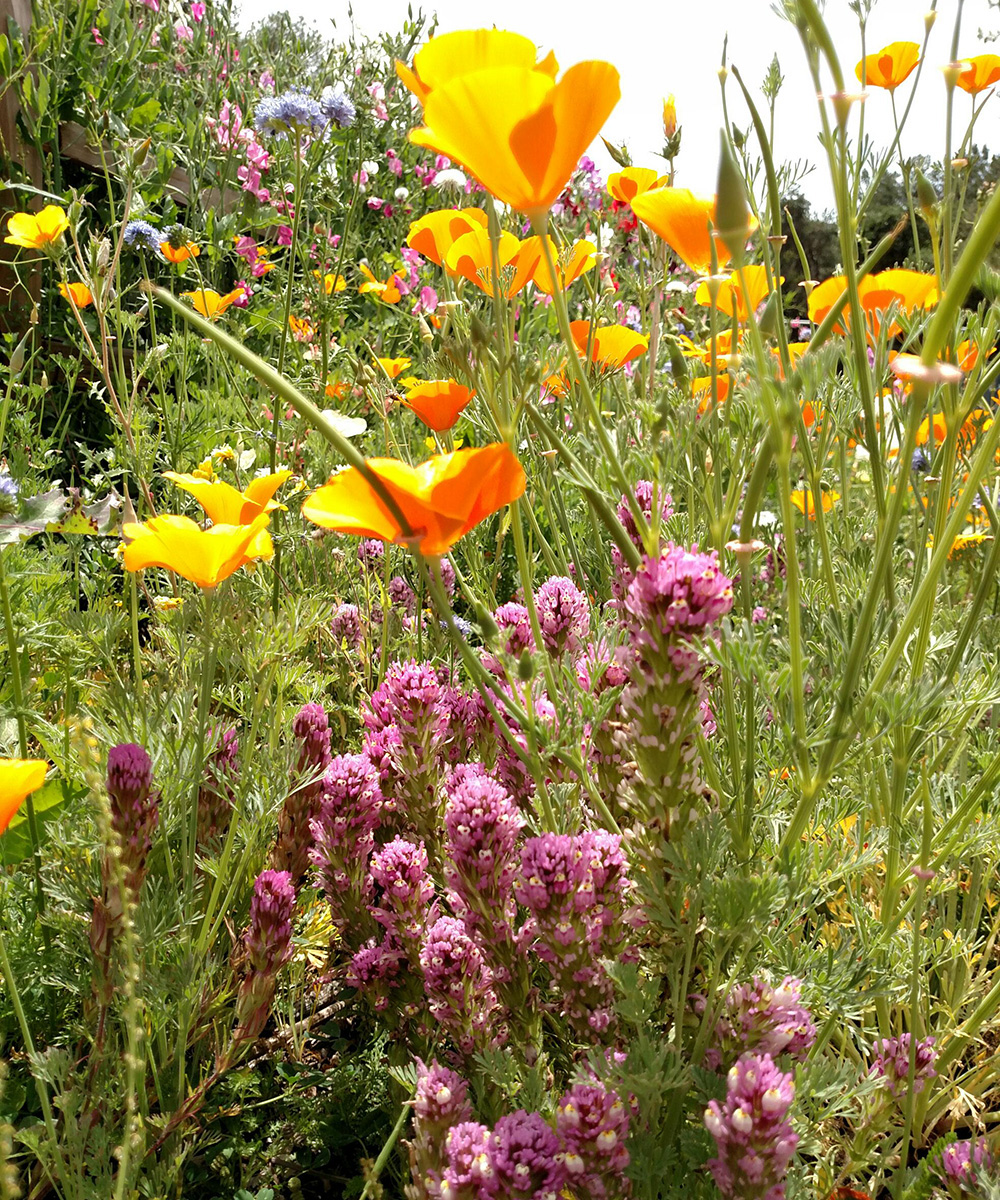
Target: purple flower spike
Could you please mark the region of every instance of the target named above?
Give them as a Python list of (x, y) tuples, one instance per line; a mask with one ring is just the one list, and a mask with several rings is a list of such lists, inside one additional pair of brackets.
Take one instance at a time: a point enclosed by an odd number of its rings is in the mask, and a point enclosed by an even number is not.
[(317, 813), (323, 789), (323, 775), (331, 761), (329, 722), (323, 705), (316, 703), (307, 703), (293, 720), (293, 733), (297, 740), (299, 751), (291, 789), (280, 814), (278, 838), (272, 854), (272, 864), (276, 869), (289, 871), (295, 884), (302, 883), (309, 865), (309, 854), (312, 843), (311, 823)]
[(590, 624), (589, 607), (585, 596), (571, 579), (557, 576), (549, 579), (539, 588), (535, 598), (537, 614), (545, 649), (556, 658), (566, 654), (575, 658), (588, 638)]
[[(883, 1077), (891, 1094), (896, 1097), (902, 1096), (909, 1087), (909, 1068), (911, 1044), (911, 1033), (905, 1033), (896, 1038), (876, 1039), (873, 1049), (875, 1058), (871, 1072)], [(921, 1092), (926, 1081), (936, 1076), (934, 1066), (938, 1052), (934, 1049), (935, 1037), (927, 1037), (917, 1042), (913, 1090), (915, 1094)]]
[(360, 612), (357, 605), (346, 603), (341, 603), (336, 606), (333, 612), (330, 625), (331, 633), (337, 644), (350, 650), (357, 649), (362, 641), (363, 633)]
[(265, 870), (256, 879), (251, 903), (249, 925), (244, 934), (244, 942), (249, 962), (249, 970), (241, 985), (236, 1006), (239, 1041), (257, 1038), (267, 1021), (275, 995), (278, 972), (293, 955), (291, 937), (296, 895), (290, 874), (285, 871)]
[(107, 789), (111, 805), (112, 825), (120, 840), (122, 855), (122, 865), (128, 886), (133, 896), (137, 896), (145, 876), (146, 861), (152, 844), (152, 835), (158, 824), (158, 797), (151, 793), (152, 781), (152, 764), (148, 754), (140, 744), (128, 743), (112, 747), (108, 755)]
[(617, 1093), (599, 1084), (575, 1084), (560, 1100), (556, 1117), (556, 1131), (562, 1146), (562, 1158), (573, 1194), (591, 1197), (595, 1200), (609, 1200), (627, 1193), (628, 1186), (623, 1174), (631, 1159), (625, 1145), (629, 1130), (629, 1112)]
[(494, 1172), (492, 1160), (493, 1144), (491, 1131), (486, 1126), (473, 1121), (466, 1121), (453, 1126), (448, 1132), (445, 1146), (447, 1165), (443, 1173), (441, 1192), (442, 1200), (484, 1200), (492, 1194)]
[(522, 604), (509, 602), (496, 609), (493, 615), (500, 632), (500, 642), (505, 652), (516, 658), (525, 650), (535, 650), (527, 607)]
[(794, 1098), (794, 1084), (791, 1075), (782, 1073), (768, 1055), (746, 1054), (730, 1071), (727, 1078), (727, 1097), (723, 1105), (712, 1100), (704, 1114), (704, 1124), (717, 1143), (718, 1155), (707, 1164), (723, 1196), (736, 1200), (784, 1200), (786, 1174), (799, 1140), (786, 1117)]
[(519, 1111), (500, 1118), (494, 1129), (492, 1158), (493, 1178), (490, 1194), (501, 1200), (557, 1200), (566, 1179), (566, 1170), (562, 1160), (558, 1138), (540, 1114)]
[(727, 1061), (731, 1061), (744, 1051), (753, 1050), (776, 1057), (783, 1053), (803, 1062), (816, 1038), (816, 1028), (809, 1009), (801, 1003), (801, 980), (788, 976), (776, 987), (758, 977), (736, 989), (726, 998), (725, 1011), (716, 1028)]
[(994, 1160), (983, 1140), (953, 1142), (941, 1151), (938, 1169), (942, 1183), (946, 1186), (951, 1196), (960, 1197), (968, 1196), (972, 1188), (987, 1181), (986, 1173), (994, 1169)]
[(462, 920), (442, 915), (429, 929), (419, 953), (419, 963), (432, 1017), (450, 1034), (463, 1053), (471, 1053), (475, 1046), (488, 1044), (495, 1037), (494, 1028), (498, 1014), (498, 1002), (492, 987), (492, 978), (477, 944), (470, 938)]
[(237, 730), (231, 726), (223, 731), (215, 749), (206, 764), (206, 780), (199, 793), (198, 806), (198, 840), (200, 845), (204, 845), (224, 836), (229, 824), (234, 800), (234, 787), (239, 749)]

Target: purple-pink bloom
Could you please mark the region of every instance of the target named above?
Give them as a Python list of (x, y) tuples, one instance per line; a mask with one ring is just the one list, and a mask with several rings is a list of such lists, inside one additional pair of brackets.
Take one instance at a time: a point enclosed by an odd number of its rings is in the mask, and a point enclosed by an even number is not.
[[(908, 1032), (892, 1038), (876, 1039), (873, 1047), (874, 1063), (869, 1073), (881, 1076), (891, 1094), (898, 1098), (908, 1091), (910, 1086), (909, 1075), (912, 1035)], [(936, 1077), (934, 1066), (938, 1052), (934, 1049), (935, 1037), (929, 1036), (917, 1042), (912, 1088), (914, 1094), (922, 1091), (927, 1080)]]
[(713, 1100), (704, 1113), (704, 1124), (717, 1143), (717, 1157), (707, 1163), (720, 1192), (732, 1200), (784, 1200), (786, 1174), (799, 1140), (786, 1116), (796, 1094), (792, 1076), (781, 1072), (768, 1055), (745, 1054), (727, 1075), (727, 1098), (723, 1104)]
[(588, 604), (585, 596), (570, 578), (554, 576), (543, 583), (536, 593), (535, 600), (538, 621), (545, 649), (556, 658), (565, 654), (574, 657), (578, 654), (589, 634), (590, 621)]
[[(228, 827), (234, 799), (234, 785), (239, 749), (237, 730), (232, 726), (222, 731), (217, 743), (206, 764), (206, 780), (199, 792), (198, 805), (198, 842), (203, 844), (223, 835)], [(211, 734), (214, 740), (216, 732), (213, 728)]]
[(445, 1144), (445, 1150), (447, 1163), (442, 1176), (441, 1197), (450, 1200), (484, 1200), (491, 1195), (494, 1174), (492, 1162), (493, 1141), (491, 1132), (488, 1127), (474, 1121), (463, 1121), (449, 1129)]
[(290, 874), (285, 871), (265, 870), (256, 878), (251, 904), (249, 925), (246, 942), (249, 959), (253, 970), (265, 974), (274, 974), (288, 961), (292, 953), (291, 934), (296, 895)]
[(479, 947), (470, 937), (463, 922), (451, 916), (441, 916), (429, 927), (419, 953), (419, 963), (432, 1018), (447, 1032), (464, 1053), (471, 1053), (475, 1046), (482, 1046), (495, 1039), (494, 1028), (497, 1020), (499, 1004), (492, 987), (492, 978)]
[[(953, 1142), (942, 1149), (938, 1169), (941, 1180), (953, 1195), (967, 1196), (969, 1189), (987, 1181), (984, 1173), (993, 1170), (994, 1160), (984, 1140), (978, 1139)], [(983, 1168), (984, 1176), (980, 1178), (978, 1167)]]
[(121, 863), (127, 886), (135, 898), (145, 877), (146, 863), (159, 817), (159, 796), (152, 792), (152, 762), (143, 746), (133, 743), (112, 746), (108, 755), (106, 786), (110, 802), (112, 826), (119, 839), (121, 848)]
[(595, 1083), (577, 1083), (561, 1098), (556, 1114), (556, 1132), (561, 1144), (561, 1155), (572, 1194), (587, 1196), (595, 1200), (612, 1200), (625, 1194), (629, 1188), (623, 1174), (631, 1160), (626, 1145), (630, 1121), (628, 1109), (616, 1091)]
[(519, 1110), (498, 1120), (494, 1129), (492, 1156), (493, 1177), (489, 1194), (497, 1200), (556, 1200), (568, 1176), (560, 1152), (559, 1140), (540, 1114)]
[(728, 1061), (745, 1051), (752, 1050), (776, 1057), (783, 1052), (798, 1061), (804, 1061), (816, 1038), (816, 1028), (809, 1010), (802, 1002), (801, 992), (802, 980), (787, 975), (777, 987), (758, 977), (734, 989), (726, 999), (724, 1011), (716, 1029), (721, 1045), (720, 1050)]
[(361, 644), (363, 633), (360, 612), (357, 605), (349, 603), (340, 603), (334, 608), (330, 625), (331, 633), (339, 647), (350, 649), (357, 649)]
[(521, 603), (509, 602), (495, 609), (493, 616), (500, 631), (502, 648), (513, 657), (519, 657), (525, 649), (534, 650), (534, 642), (527, 608)]

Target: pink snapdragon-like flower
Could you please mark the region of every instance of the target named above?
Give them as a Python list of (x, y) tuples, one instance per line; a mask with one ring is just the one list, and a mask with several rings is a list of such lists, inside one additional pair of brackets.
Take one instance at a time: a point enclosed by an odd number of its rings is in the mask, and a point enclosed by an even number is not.
[(104, 45), (105, 42), (97, 26), (93, 26), (91, 32), (95, 43), (99, 45)]
[(302, 708), (293, 721), (293, 734), (298, 742), (298, 756), (292, 779), (292, 786), (279, 817), (279, 835), (272, 854), (272, 863), (276, 868), (289, 871), (294, 881), (302, 881), (309, 864), (309, 852), (312, 841), (310, 823), (317, 813), (324, 786), (323, 776), (331, 761), (329, 720), (323, 706), (317, 703), (309, 703)]
[(174, 26), (174, 32), (175, 36), (180, 42), (187, 43), (191, 42), (194, 36), (194, 32), (192, 28), (179, 19)]
[(191, 7), (191, 17), (194, 22), (200, 24), (203, 20), (206, 14), (207, 10), (206, 4), (199, 0), (193, 0)]
[(243, 940), (249, 962), (249, 970), (240, 988), (236, 1006), (239, 1040), (246, 1041), (258, 1037), (268, 1018), (275, 993), (278, 973), (294, 953), (291, 938), (296, 895), (291, 877), (287, 871), (264, 870), (255, 881), (248, 929), (244, 932)]
[(464, 1053), (471, 1053), (476, 1046), (483, 1047), (503, 1041), (504, 1031), (498, 1028), (499, 1004), (492, 986), (492, 978), (477, 944), (470, 938), (462, 921), (451, 916), (441, 916), (429, 927), (419, 953), (419, 962), (431, 1015)]
[(566, 654), (572, 658), (578, 654), (588, 637), (590, 625), (589, 607), (585, 596), (571, 579), (557, 576), (549, 579), (538, 589), (535, 598), (536, 611), (545, 649), (554, 657), (559, 658)]
[(385, 100), (385, 90), (384, 85), (380, 82), (376, 82), (368, 86), (367, 91), (372, 100), (372, 114), (377, 121), (382, 122), (388, 121), (389, 115)]
[(704, 1124), (717, 1143), (718, 1155), (707, 1164), (720, 1191), (730, 1200), (784, 1200), (786, 1174), (799, 1140), (786, 1117), (794, 1098), (794, 1084), (791, 1075), (780, 1072), (768, 1055), (747, 1054), (728, 1072), (726, 1101), (722, 1104), (712, 1100), (704, 1114)]
[[(802, 981), (789, 975), (777, 987), (758, 977), (734, 989), (726, 999), (724, 1012), (716, 1028), (726, 1059), (730, 1060), (745, 1051), (752, 1050), (776, 1057), (783, 1052), (798, 1061), (804, 1061), (816, 1038), (816, 1028), (809, 1010), (802, 1002), (801, 993)], [(713, 1057), (720, 1056), (716, 1064), (721, 1066), (721, 1056), (718, 1049)]]
[(967, 1197), (971, 1190), (981, 1183), (987, 1183), (986, 1173), (994, 1169), (994, 1160), (985, 1142), (981, 1140), (965, 1140), (951, 1143), (943, 1148), (940, 1154), (938, 1172), (942, 1182), (953, 1197)]
[(540, 1114), (520, 1110), (500, 1118), (494, 1129), (492, 1141), (492, 1162), (493, 1178), (489, 1194), (503, 1200), (557, 1200), (567, 1179), (567, 1173), (561, 1157), (559, 1140)]
[[(912, 1035), (908, 1032), (897, 1037), (877, 1039), (874, 1044), (874, 1062), (870, 1072), (883, 1078), (890, 1093), (897, 1098), (905, 1094), (909, 1087), (909, 1069)], [(915, 1094), (922, 1091), (927, 1080), (934, 1078), (936, 1074), (934, 1066), (938, 1052), (934, 1049), (935, 1038), (931, 1035), (917, 1042), (914, 1074), (912, 1087)]]
[(424, 843), (413, 843), (398, 836), (371, 856), (370, 875), (382, 890), (381, 903), (372, 910), (375, 918), (409, 953), (415, 965), (420, 941), (426, 926), (434, 920), (437, 910), (434, 894), (434, 886), (428, 874), (428, 858)]
[(571, 1192), (576, 1195), (585, 1195), (595, 1200), (612, 1200), (628, 1193), (628, 1183), (623, 1174), (631, 1160), (626, 1145), (630, 1121), (628, 1109), (616, 1092), (598, 1083), (577, 1083), (560, 1100), (556, 1114), (556, 1133), (561, 1144), (561, 1156)]
[(550, 968), (553, 1001), (580, 1031), (602, 1034), (611, 1026), (614, 988), (600, 960), (616, 957), (622, 953), (626, 861), (619, 836), (600, 830), (574, 835), (546, 834), (526, 840), (521, 851), (520, 871), (514, 882), (515, 897), (532, 915), (519, 934), (522, 945), (531, 945)]

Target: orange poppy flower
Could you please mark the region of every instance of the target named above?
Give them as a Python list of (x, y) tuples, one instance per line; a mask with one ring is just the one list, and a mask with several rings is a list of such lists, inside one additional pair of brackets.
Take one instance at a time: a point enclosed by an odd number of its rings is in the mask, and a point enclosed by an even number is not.
[(856, 76), (863, 85), (873, 86), (892, 91), (908, 78), (918, 64), (920, 48), (916, 42), (898, 41), (888, 45), (876, 53), (868, 55), (856, 65)]
[(958, 86), (971, 95), (975, 96), (980, 92), (1000, 81), (1000, 56), (993, 54), (984, 54), (971, 57), (963, 60), (965, 68), (957, 79)]
[(407, 357), (392, 358), (386, 357), (379, 357), (375, 360), (385, 373), (391, 379), (395, 379), (400, 376), (405, 369), (410, 366), (412, 360)]
[[(700, 417), (712, 409), (712, 381), (710, 375), (694, 377), (691, 384), (693, 398), (698, 401), (697, 411)], [(728, 372), (723, 371), (716, 374), (716, 398), (718, 404), (722, 404), (728, 396), (730, 388), (730, 378)]]
[(542, 389), (545, 394), (555, 397), (563, 397), (569, 395), (569, 381), (564, 370), (550, 375), (542, 381)]
[[(580, 63), (569, 69), (557, 84), (549, 71), (514, 65), (490, 66), (475, 70), (472, 63), (452, 64), (452, 70), (461, 70), (424, 95), (424, 127), (410, 131), (411, 142), (463, 164), (492, 195), (534, 219), (544, 215), (566, 186), (580, 158), (599, 131), (620, 97), (619, 74), (611, 64), (595, 61)], [(481, 44), (511, 37), (498, 31), (477, 31)], [(424, 55), (439, 39), (432, 39), (414, 62), (424, 80)]]
[(0, 759), (0, 835), (5, 831), (26, 797), (43, 785), (49, 764), (43, 760), (19, 759)]
[[(332, 273), (321, 274), (317, 269), (312, 272), (314, 278), (322, 281), (324, 293), (329, 296), (335, 292), (340, 292), (345, 290), (347, 286), (347, 282), (344, 276)], [(273, 264), (268, 264), (269, 269), (273, 267)]]
[(200, 255), (200, 248), (192, 241), (176, 247), (169, 241), (162, 241), (159, 249), (167, 261), (173, 264), (180, 264), (185, 262), (189, 259)]
[(339, 381), (335, 383), (328, 383), (325, 388), (325, 397), (332, 399), (341, 399), (348, 393), (349, 385), (343, 381)]
[(145, 523), (127, 523), (122, 527), (125, 540), (124, 563), (127, 570), (134, 571), (156, 566), (171, 570), (204, 589), (212, 589), (250, 561), (273, 556), (273, 547), (267, 529), (270, 514), (263, 512), (248, 525), (216, 524), (206, 531), (187, 517), (167, 514), (153, 518)]
[(373, 488), (359, 471), (352, 467), (335, 475), (302, 504), (303, 517), (323, 528), (414, 547), (427, 556), (442, 556), (467, 532), (495, 511), (517, 499), (525, 489), (524, 470), (506, 443), (495, 443), (483, 447), (464, 449), (435, 457), (415, 467), (393, 459), (369, 459), (366, 466), (377, 475), (402, 512), (413, 534), (408, 538)]
[(402, 294), (399, 288), (400, 277), (394, 273), (386, 282), (379, 281), (365, 263), (361, 263), (358, 268), (366, 280), (358, 288), (360, 294), (370, 294), (388, 304), (396, 304), (401, 298)]
[(243, 288), (238, 286), (224, 296), (211, 289), (202, 289), (182, 293), (182, 297), (191, 299), (192, 305), (199, 314), (207, 319), (214, 320), (223, 314), (238, 299), (243, 295)]
[(72, 282), (67, 285), (61, 282), (57, 286), (61, 295), (68, 300), (72, 297), (72, 301), (79, 310), (91, 304), (93, 300), (92, 294), (87, 286), (80, 282)]
[[(597, 248), (592, 242), (582, 239), (560, 251), (550, 237), (549, 244), (556, 268), (560, 290), (565, 291), (568, 286), (595, 266), (597, 262)], [(537, 253), (537, 262), (532, 275), (532, 280), (541, 291), (548, 295), (553, 295), (555, 290), (545, 257), (541, 237), (531, 237), (522, 243), (521, 256), (526, 258)]]
[(439, 266), (443, 266), (447, 253), (458, 238), (477, 228), (487, 229), (488, 223), (487, 214), (480, 208), (444, 209), (431, 212), (411, 223), (407, 239), (408, 246)]
[[(697, 274), (708, 274), (712, 264), (709, 225), (717, 226), (715, 198), (697, 196), (688, 189), (669, 187), (656, 187), (637, 194), (631, 202), (632, 211), (650, 228)], [(715, 237), (719, 267), (724, 266), (732, 256), (732, 251), (720, 238)], [(751, 235), (758, 223), (751, 215), (748, 219), (747, 238)]]
[(294, 314), (289, 314), (288, 322), (290, 330), (295, 338), (300, 341), (311, 341), (315, 334), (315, 328), (309, 320), (299, 317)]
[(44, 250), (62, 243), (63, 233), (69, 228), (69, 221), (64, 210), (56, 205), (47, 205), (36, 214), (28, 213), (16, 213), (10, 216), (7, 224), (9, 235), (4, 239), (5, 243), (28, 249)]
[(408, 390), (403, 402), (434, 432), (443, 432), (452, 428), (461, 413), (475, 395), (475, 390), (464, 386), (450, 378), (445, 380), (438, 380), (421, 382)]
[[(978, 345), (969, 339), (964, 339), (956, 348), (957, 363), (963, 372), (968, 373), (974, 370), (980, 360), (980, 353)], [(987, 352), (986, 357), (990, 357), (995, 351), (995, 346)]]
[[(939, 297), (935, 276), (905, 269), (892, 269), (863, 277), (858, 284), (859, 297), (869, 337), (877, 340), (882, 330), (882, 318), (893, 304), (904, 314), (910, 315), (919, 310), (933, 306)], [(823, 320), (847, 288), (846, 277), (836, 276), (822, 282), (812, 290), (807, 301), (810, 319), (817, 323)], [(841, 319), (833, 326), (836, 332), (845, 334), (850, 325), (850, 305), (842, 310)], [(885, 332), (890, 337), (900, 332), (901, 328), (895, 321)]]
[(811, 428), (823, 415), (823, 409), (819, 407), (814, 408), (811, 402), (807, 400), (802, 400), (800, 404), (804, 424), (807, 428)]
[(208, 480), (195, 475), (164, 472), (162, 476), (192, 495), (215, 525), (249, 525), (263, 513), (269, 512), (280, 506), (272, 499), (278, 488), (292, 476), (291, 470), (284, 470), (253, 479), (242, 492), (221, 479)]
[[(739, 273), (734, 271), (719, 287), (716, 302), (718, 309), (729, 316), (735, 316), (742, 322), (746, 322), (748, 318)], [(766, 268), (762, 265), (748, 265), (743, 270), (752, 311), (756, 312), (760, 305), (769, 295)], [(708, 281), (702, 281), (696, 290), (695, 301), (700, 305), (711, 306), (711, 293)]]
[(614, 371), (646, 353), (648, 348), (648, 338), (624, 325), (596, 326), (591, 336), (590, 321), (580, 320), (571, 323), (570, 330), (573, 340), (581, 355), (585, 357), (589, 341), (591, 361), (599, 365), (602, 371)]
[[(453, 274), (466, 278), (490, 296), (494, 295), (492, 274), (493, 262), (490, 236), (485, 228), (478, 226), (460, 236), (448, 250), (445, 260), (445, 268)], [(540, 248), (523, 242), (504, 230), (500, 235), (497, 251), (497, 260), (501, 271), (502, 295), (509, 298), (521, 291), (532, 277), (539, 259)]]
[[(794, 490), (791, 494), (791, 502), (797, 509), (811, 520), (815, 520), (816, 514), (814, 493), (810, 490)], [(828, 513), (841, 496), (834, 491), (821, 491), (820, 505), (823, 512)]]
[(533, 70), (554, 79), (559, 66), (551, 53), (540, 63), (536, 63), (537, 53), (536, 46), (528, 37), (507, 31), (479, 29), (455, 32), (432, 38), (415, 56), (412, 69), (396, 59), (397, 75), (406, 87), (423, 103), (432, 90), (443, 86), (462, 75), (486, 69), (512, 67)]
[(614, 199), (630, 205), (635, 196), (665, 184), (667, 180), (667, 176), (659, 176), (656, 171), (648, 168), (628, 167), (619, 172), (612, 173), (607, 180), (607, 190)]

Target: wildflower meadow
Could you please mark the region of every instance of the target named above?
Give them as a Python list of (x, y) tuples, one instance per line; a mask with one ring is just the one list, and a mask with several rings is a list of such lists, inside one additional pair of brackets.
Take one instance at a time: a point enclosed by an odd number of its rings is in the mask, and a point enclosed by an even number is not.
[[(628, 63), (577, 62), (499, 25), (444, 33), (420, 13), (378, 38), (318, 32), (281, 14), (242, 31), (227, 0), (1, 0), (0, 42), (0, 1200), (312, 1200), (957, 1200), (1000, 1196), (1000, 352), (1000, 163), (984, 140), (997, 103), (1000, 61), (961, 19), (899, 4), (897, 42), (870, 44), (871, 0), (855, 0), (856, 42), (835, 45), (819, 0), (782, 0), (761, 19), (792, 27), (815, 88), (796, 100), (836, 203), (815, 213), (773, 124), (783, 65), (753, 81), (719, 36), (722, 118), (715, 192), (686, 187), (684, 120), (700, 96), (666, 97), (659, 154), (606, 140), (611, 173), (589, 157), (621, 95)], [(929, 90), (946, 116), (944, 141), (907, 158), (901, 149), (913, 96)], [(864, 129), (875, 106), (894, 117), (887, 145)]]

